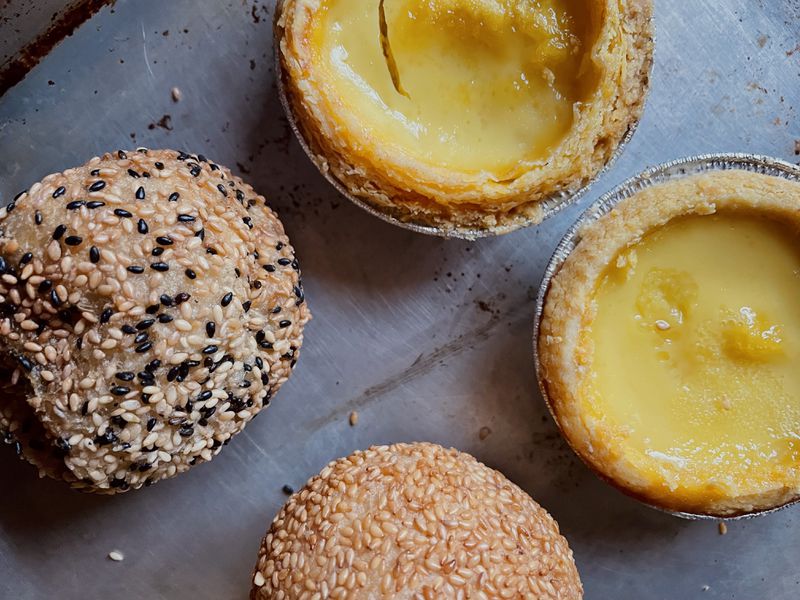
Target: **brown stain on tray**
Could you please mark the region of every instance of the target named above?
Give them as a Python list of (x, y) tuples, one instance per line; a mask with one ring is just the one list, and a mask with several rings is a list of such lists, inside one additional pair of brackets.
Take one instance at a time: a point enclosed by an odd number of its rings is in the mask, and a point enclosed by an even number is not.
[(69, 36), (82, 24), (90, 18), (106, 5), (111, 4), (116, 0), (79, 0), (70, 4), (60, 13), (56, 15), (50, 27), (23, 47), (18, 54), (0, 67), (0, 96), (18, 83), (45, 57), (65, 38)]

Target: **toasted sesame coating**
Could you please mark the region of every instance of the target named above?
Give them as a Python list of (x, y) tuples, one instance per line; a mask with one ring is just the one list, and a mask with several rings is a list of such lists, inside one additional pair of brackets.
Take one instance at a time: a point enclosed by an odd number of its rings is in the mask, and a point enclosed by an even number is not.
[(150, 484), (210, 459), (267, 404), (296, 364), (304, 326), (309, 318), (296, 258), (278, 218), (256, 192), (228, 170), (201, 156), (174, 151), (141, 149), (95, 157), (85, 165), (43, 178), (0, 211), (0, 347), (14, 393), (0, 396), (0, 436), (46, 475), (61, 478), (77, 488), (110, 494)]
[(264, 538), (253, 577), (252, 600), (373, 599), (477, 599), (524, 598), (569, 600), (582, 598), (582, 588), (571, 551), (553, 519), (520, 488), (467, 454), (428, 443), (372, 447), (331, 463), (287, 501)]

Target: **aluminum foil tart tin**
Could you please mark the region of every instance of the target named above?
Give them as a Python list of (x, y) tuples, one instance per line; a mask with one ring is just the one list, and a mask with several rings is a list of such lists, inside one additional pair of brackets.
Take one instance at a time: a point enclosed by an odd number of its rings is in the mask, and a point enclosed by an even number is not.
[[(800, 167), (785, 161), (767, 156), (739, 153), (702, 154), (683, 158), (652, 167), (625, 181), (599, 198), (580, 215), (558, 244), (544, 272), (536, 301), (533, 332), (533, 353), (537, 379), (542, 397), (557, 425), (558, 421), (543, 380), (538, 349), (538, 340), (540, 325), (547, 294), (552, 280), (570, 254), (581, 241), (581, 231), (588, 225), (610, 212), (618, 203), (644, 189), (666, 181), (709, 171), (724, 170), (740, 170), (780, 177), (800, 182)], [(769, 509), (728, 517), (672, 511), (637, 498), (640, 502), (659, 511), (687, 519), (736, 520), (767, 514), (797, 503), (800, 499)], [(588, 467), (602, 479), (614, 486), (618, 486), (587, 463)]]
[[(610, 169), (622, 153), (634, 134), (639, 123), (638, 119), (632, 123), (620, 141), (616, 149), (604, 167), (584, 187), (562, 190), (552, 194), (540, 201), (541, 210), (535, 219), (518, 219), (504, 225), (490, 228), (438, 227), (399, 218), (390, 211), (383, 209), (352, 195), (328, 169), (321, 168), (307, 141), (301, 132), (287, 96), (281, 60), (281, 29), (276, 25), (282, 12), (283, 0), (279, 0), (275, 8), (273, 27), (273, 38), (276, 81), (279, 99), (291, 129), (306, 155), (330, 184), (343, 196), (372, 215), (394, 225), (420, 233), (446, 238), (470, 240), (509, 233), (525, 227), (538, 224), (580, 199), (598, 178)], [(656, 38), (655, 22), (651, 19), (650, 23), (653, 39), (653, 54), (655, 58)], [(650, 61), (648, 79), (651, 77), (654, 60)], [(644, 91), (644, 101), (645, 107), (650, 86)]]

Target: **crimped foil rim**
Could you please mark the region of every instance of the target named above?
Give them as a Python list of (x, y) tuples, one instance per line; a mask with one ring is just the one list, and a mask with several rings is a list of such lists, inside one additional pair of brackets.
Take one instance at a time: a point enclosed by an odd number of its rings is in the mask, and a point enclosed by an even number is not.
[(541, 395), (564, 440), (588, 468), (603, 480), (646, 506), (671, 515), (690, 520), (704, 520), (731, 521), (745, 519), (772, 513), (800, 502), (800, 497), (775, 507), (728, 516), (670, 510), (644, 500), (629, 493), (585, 461), (564, 435), (544, 383), (538, 347), (538, 339), (545, 302), (551, 281), (570, 254), (580, 242), (580, 231), (588, 224), (597, 220), (611, 211), (617, 204), (642, 190), (667, 181), (710, 171), (739, 170), (779, 177), (800, 182), (800, 167), (780, 159), (763, 155), (742, 153), (710, 153), (691, 156), (653, 166), (626, 180), (604, 194), (584, 210), (566, 232), (555, 249), (545, 269), (538, 291), (535, 307), (533, 334), (533, 353), (535, 373)]
[(644, 91), (642, 101), (643, 108), (638, 118), (631, 123), (606, 164), (583, 186), (574, 190), (562, 190), (549, 195), (537, 204), (541, 206), (540, 219), (521, 219), (505, 225), (490, 228), (450, 227), (437, 227), (400, 219), (389, 211), (384, 211), (366, 201), (352, 195), (330, 171), (320, 169), (311, 148), (300, 130), (286, 93), (281, 57), (280, 43), (281, 39), (278, 23), (283, 8), (284, 0), (278, 0), (274, 11), (273, 26), (274, 72), (278, 96), (288, 123), (295, 137), (306, 155), (324, 178), (343, 196), (357, 206), (374, 216), (390, 224), (419, 233), (450, 239), (461, 239), (471, 241), (481, 238), (502, 235), (530, 226), (536, 226), (582, 198), (599, 178), (610, 170), (624, 151), (636, 131), (646, 108), (651, 86), (652, 72), (656, 54), (656, 24), (653, 16), (648, 20), (652, 34), (652, 55), (647, 74), (648, 84)]

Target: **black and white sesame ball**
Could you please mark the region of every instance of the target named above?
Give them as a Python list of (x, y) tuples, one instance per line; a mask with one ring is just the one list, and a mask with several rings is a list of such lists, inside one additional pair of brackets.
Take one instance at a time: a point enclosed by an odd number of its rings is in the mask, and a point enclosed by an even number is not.
[(353, 600), (418, 600), (500, 599), (579, 600), (584, 594), (571, 550), (551, 516), (515, 484), (467, 454), (426, 442), (369, 448), (330, 463), (301, 490), (292, 496), (275, 518), (261, 546), (253, 577), (250, 600), (299, 600), (321, 598), (345, 598)]
[(305, 303), (298, 263), (281, 224), (263, 197), (226, 169), (201, 156), (174, 151), (141, 149), (95, 157), (83, 166), (47, 176), (0, 211), (0, 370), (7, 393), (0, 395), (0, 438), (39, 468), (42, 474), (63, 479), (76, 488), (113, 493), (151, 484), (211, 458), (264, 407), (289, 376), (297, 360), (309, 312)]

